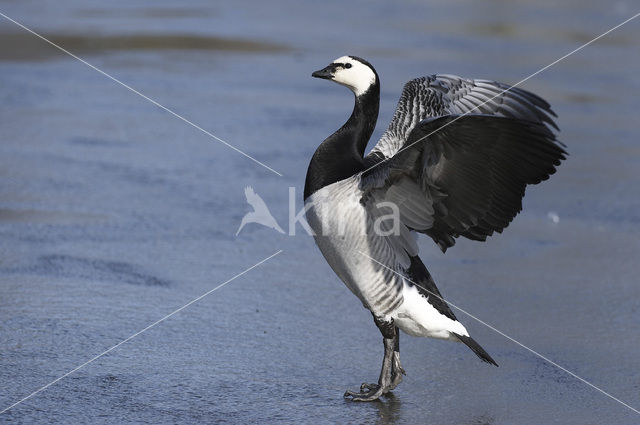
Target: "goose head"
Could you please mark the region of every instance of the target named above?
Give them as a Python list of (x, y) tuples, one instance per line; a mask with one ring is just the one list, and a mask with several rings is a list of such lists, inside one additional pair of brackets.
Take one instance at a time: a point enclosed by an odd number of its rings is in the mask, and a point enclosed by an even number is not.
[(324, 68), (312, 73), (313, 77), (330, 80), (347, 87), (357, 96), (365, 94), (370, 88), (379, 84), (378, 77), (376, 72), (372, 65), (365, 60), (354, 56), (342, 56), (334, 61)]

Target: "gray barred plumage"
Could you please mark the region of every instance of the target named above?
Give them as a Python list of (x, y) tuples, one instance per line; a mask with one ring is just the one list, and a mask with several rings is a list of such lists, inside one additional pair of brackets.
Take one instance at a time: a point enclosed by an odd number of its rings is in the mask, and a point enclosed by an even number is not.
[(446, 74), (439, 74), (415, 78), (405, 84), (394, 115), (387, 129), (371, 152), (380, 152), (386, 158), (392, 157), (406, 142), (412, 129), (421, 121), (428, 118), (452, 114), (458, 115), (468, 113), (494, 115), (522, 119), (543, 124), (558, 129), (552, 118), (556, 116), (548, 103), (537, 95), (524, 90), (494, 81), (479, 79), (468, 79)]

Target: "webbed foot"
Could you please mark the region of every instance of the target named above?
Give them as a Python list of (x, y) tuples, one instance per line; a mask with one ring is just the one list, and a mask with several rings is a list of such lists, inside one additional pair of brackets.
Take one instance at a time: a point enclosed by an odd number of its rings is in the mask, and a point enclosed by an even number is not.
[(343, 396), (353, 401), (373, 401), (378, 399), (385, 394), (390, 390), (389, 386), (382, 386), (378, 384), (373, 384), (363, 383), (360, 388), (359, 392), (347, 390)]
[(402, 380), (402, 375), (405, 374), (400, 362), (399, 355), (399, 330), (394, 326), (393, 321), (385, 321), (379, 318), (374, 315), (374, 320), (383, 335), (384, 353), (384, 357), (379, 379), (377, 384), (362, 383), (359, 392), (347, 390), (344, 394), (344, 397), (353, 401), (373, 401), (388, 393), (396, 387)]

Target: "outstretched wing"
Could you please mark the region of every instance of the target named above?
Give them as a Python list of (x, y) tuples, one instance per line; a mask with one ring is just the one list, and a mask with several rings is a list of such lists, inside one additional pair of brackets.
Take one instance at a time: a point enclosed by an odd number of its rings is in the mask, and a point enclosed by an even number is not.
[(549, 129), (541, 122), (490, 115), (448, 115), (421, 121), (410, 131), (404, 147), (388, 160), (363, 173), (359, 186), (363, 193), (363, 202), (372, 205), (382, 202), (392, 202), (399, 207), (400, 221), (408, 228), (429, 235), (444, 251), (455, 243), (455, 238), (462, 236), (476, 240), (484, 240), (494, 232), (501, 232), (521, 209), (526, 186), (547, 179), (565, 157), (566, 153)]
[(515, 118), (543, 124), (558, 129), (552, 118), (555, 114), (547, 102), (533, 93), (498, 82), (478, 79), (466, 79), (451, 75), (434, 75), (411, 80), (405, 84), (396, 110), (388, 128), (371, 152), (367, 159), (368, 164), (384, 158), (390, 158), (406, 143), (411, 132), (419, 122), (431, 117), (458, 114), (483, 114)]

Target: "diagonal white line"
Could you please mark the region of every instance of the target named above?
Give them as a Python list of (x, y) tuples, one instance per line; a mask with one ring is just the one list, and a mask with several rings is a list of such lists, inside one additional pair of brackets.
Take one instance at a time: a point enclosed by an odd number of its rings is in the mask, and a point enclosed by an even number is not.
[(368, 168), (362, 172), (363, 174), (380, 165), (407, 149), (422, 141), (430, 136), (452, 124), (461, 118), (472, 113), (482, 106), (500, 96), (511, 89), (519, 86), (530, 79), (572, 55), (593, 43), (636, 18), (640, 16), (640, 12), (622, 22), (580, 46), (549, 64), (540, 69), (506, 89), (503, 90), (494, 96), (455, 118), (412, 143), (399, 149), (393, 156), (384, 159)]
[(82, 364), (40, 388), (15, 403), (0, 411), (0, 414), (4, 413), (37, 394), (66, 377), (98, 359), (134, 338), (162, 322), (196, 302), (224, 286), (274, 257), (284, 251), (279, 250), (278, 251), (241, 272), (231, 278), (205, 293), (146, 327), (130, 336), (122, 341)]
[(435, 297), (450, 305), (461, 312), (494, 331), (509, 340), (515, 343), (535, 355), (541, 358), (550, 364), (558, 368), (577, 379), (603, 394), (628, 408), (638, 414), (640, 414), (640, 411), (603, 390), (572, 372), (556, 363), (543, 355), (523, 344), (511, 337), (485, 322), (468, 312), (450, 302), (445, 300), (440, 296), (432, 292), (413, 281), (406, 276), (378, 261), (362, 251), (357, 251), (362, 255), (366, 257), (390, 271), (424, 290)]
[(282, 177), (282, 174), (222, 139), (209, 132), (181, 115), (166, 107), (123, 82), (79, 57), (34, 31), (1, 12), (0, 13), (1, 16), (34, 35), (56, 48), (91, 68), (106, 77), (117, 83), (151, 103), (162, 109), (214, 139), (244, 156), (261, 166)]

